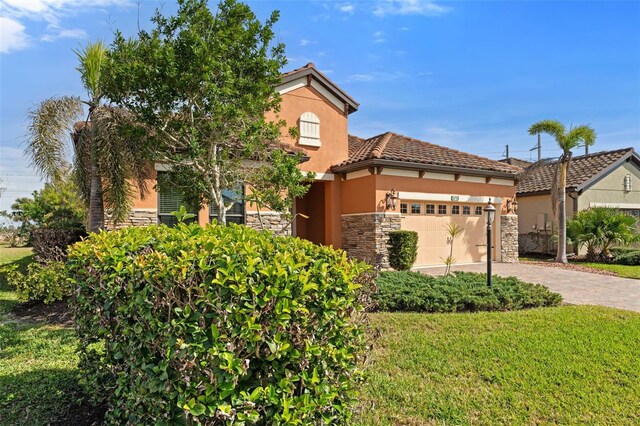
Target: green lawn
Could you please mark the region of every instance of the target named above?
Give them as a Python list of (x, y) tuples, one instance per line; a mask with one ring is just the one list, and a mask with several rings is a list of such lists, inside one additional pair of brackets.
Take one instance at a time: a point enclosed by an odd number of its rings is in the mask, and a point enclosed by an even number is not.
[[(0, 275), (0, 425), (45, 425), (51, 422), (63, 422), (67, 415), (67, 410), (78, 394), (76, 375), (75, 335), (72, 328), (40, 324), (28, 324), (16, 322), (9, 314), (18, 302), (17, 295), (7, 285), (4, 275)], [(0, 247), (0, 265), (10, 264), (16, 262), (23, 266), (32, 260), (31, 249)]]
[(640, 279), (640, 266), (621, 265), (613, 264), (600, 263), (590, 262), (581, 262), (576, 264), (595, 269), (610, 271), (617, 273), (621, 277), (637, 279)]
[[(514, 312), (464, 314), (372, 314), (372, 325), (382, 332), (371, 355), (374, 361), (362, 396), (363, 416), (355, 425), (504, 424), (640, 424), (640, 314), (605, 308), (573, 306)], [(76, 378), (75, 336), (71, 328), (50, 325), (17, 323), (5, 313), (16, 304), (16, 296), (0, 278), (0, 323), (0, 425), (82, 424), (77, 409), (69, 410), (79, 395)], [(30, 250), (0, 248), (0, 264), (29, 260)]]
[(600, 307), (560, 307), (514, 312), (462, 314), (372, 314), (372, 325), (380, 329), (382, 335), (373, 352), (375, 363), (364, 391), (365, 413), (359, 425), (484, 424), (640, 424), (640, 314)]

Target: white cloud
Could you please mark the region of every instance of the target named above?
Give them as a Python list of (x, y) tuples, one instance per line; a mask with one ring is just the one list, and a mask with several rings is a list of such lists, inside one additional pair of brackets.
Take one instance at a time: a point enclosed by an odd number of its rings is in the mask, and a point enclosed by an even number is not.
[(301, 47), (307, 46), (311, 44), (313, 44), (317, 43), (304, 38), (299, 40), (299, 46), (303, 46)]
[(26, 48), (29, 44), (29, 38), (25, 31), (25, 27), (17, 21), (3, 16), (0, 16), (0, 53), (6, 53)]
[(409, 27), (401, 27), (400, 29), (399, 27), (399, 31), (406, 32), (406, 31), (410, 31)]
[[(25, 21), (43, 21), (47, 23), (47, 32), (37, 38), (43, 41), (51, 42), (61, 38), (86, 38), (86, 32), (81, 29), (65, 29), (62, 24), (65, 18), (72, 15), (109, 6), (127, 6), (132, 4), (133, 0), (0, 0), (0, 8), (2, 12), (2, 27), (1, 31), (2, 37), (1, 43), (2, 47), (1, 53), (5, 53), (11, 50), (23, 49), (28, 46), (29, 35), (25, 26)], [(5, 46), (12, 46), (10, 49)]]
[(385, 37), (384, 38), (384, 33), (381, 31), (376, 31), (373, 35), (374, 39), (374, 43), (382, 43), (387, 41)]
[(338, 10), (344, 13), (351, 14), (353, 14), (355, 11), (355, 5), (351, 3), (346, 3), (342, 4), (339, 4), (336, 6)]
[(384, 72), (378, 72), (364, 73), (354, 74), (348, 77), (347, 82), (363, 82), (386, 81), (390, 81), (397, 80), (406, 76), (404, 73), (396, 71), (392, 73)]
[(435, 3), (437, 2), (426, 0), (383, 0), (377, 2), (373, 12), (376, 15), (381, 17), (389, 15), (412, 15), (435, 16), (440, 16), (452, 10), (452, 8)]

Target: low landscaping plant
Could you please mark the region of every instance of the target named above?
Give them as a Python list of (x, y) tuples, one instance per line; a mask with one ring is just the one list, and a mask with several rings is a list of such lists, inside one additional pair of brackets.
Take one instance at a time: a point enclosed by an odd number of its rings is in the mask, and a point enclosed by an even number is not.
[(418, 234), (414, 231), (399, 230), (389, 232), (389, 245), (388, 252), (390, 265), (393, 269), (400, 270), (410, 270), (417, 258), (417, 250)]
[(180, 224), (175, 228), (156, 226), (93, 234), (70, 250), (68, 267), (78, 289), (75, 307), (81, 373), (86, 387), (98, 401), (108, 401), (107, 422), (117, 424), (263, 424), (348, 424), (366, 350), (364, 303), (372, 282), (366, 264), (348, 259), (345, 253), (300, 239), (278, 237), (241, 226), (201, 226)]
[(29, 264), (26, 268), (26, 273), (23, 273), (17, 265), (5, 266), (2, 271), (6, 274), (6, 280), (16, 291), (20, 300), (25, 301), (41, 301), (46, 304), (61, 300), (73, 294), (73, 286), (66, 277), (65, 263), (53, 261), (45, 264), (34, 262)]
[(640, 266), (640, 250), (631, 252), (617, 256), (615, 259), (615, 263), (622, 265)]
[(79, 241), (87, 235), (85, 228), (61, 228), (57, 229), (43, 228), (39, 228), (32, 231), (32, 242), (33, 250), (36, 260), (40, 262), (59, 261), (64, 262), (67, 258), (67, 250), (68, 246)]
[(542, 285), (525, 283), (514, 277), (493, 277), (491, 288), (487, 287), (485, 274), (458, 272), (451, 275), (434, 277), (410, 271), (400, 272), (381, 272), (376, 281), (378, 292), (373, 296), (379, 311), (439, 312), (505, 311), (547, 306), (558, 306), (562, 300), (560, 295), (552, 292)]

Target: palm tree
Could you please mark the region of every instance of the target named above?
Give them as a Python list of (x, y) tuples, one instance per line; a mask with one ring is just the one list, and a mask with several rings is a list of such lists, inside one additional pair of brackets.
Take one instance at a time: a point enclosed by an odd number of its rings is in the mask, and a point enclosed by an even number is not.
[[(103, 103), (100, 82), (101, 71), (106, 62), (107, 50), (101, 41), (89, 44), (82, 50), (75, 52), (79, 60), (78, 70), (87, 93), (87, 101), (71, 95), (47, 99), (29, 111), (26, 153), (30, 158), (33, 166), (47, 179), (56, 181), (68, 166), (67, 159), (67, 144), (71, 139), (73, 154), (73, 177), (88, 208), (88, 230), (93, 233), (104, 227), (105, 207), (111, 214), (114, 222), (120, 222), (126, 218), (132, 205), (132, 197), (136, 188), (143, 197), (146, 192), (145, 180), (149, 175), (149, 166), (141, 149), (124, 136), (123, 130), (129, 123), (130, 115), (124, 110), (111, 107)], [(85, 105), (89, 109), (86, 117), (82, 120)]]
[(559, 223), (558, 230), (558, 244), (556, 262), (567, 263), (566, 248), (566, 187), (567, 175), (572, 155), (571, 150), (577, 147), (581, 144), (589, 146), (594, 144), (596, 137), (596, 132), (590, 126), (584, 125), (570, 128), (567, 133), (564, 125), (558, 121), (554, 120), (542, 120), (530, 126), (529, 131), (529, 135), (535, 135), (541, 133), (545, 133), (554, 137), (558, 145), (563, 152), (559, 160), (559, 179), (556, 177), (557, 194), (552, 191), (552, 202), (554, 205), (554, 212), (557, 204), (558, 218)]

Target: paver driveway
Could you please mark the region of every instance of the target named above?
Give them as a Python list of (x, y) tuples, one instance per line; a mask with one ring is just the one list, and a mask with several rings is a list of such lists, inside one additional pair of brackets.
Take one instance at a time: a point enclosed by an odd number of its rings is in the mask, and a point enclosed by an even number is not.
[[(493, 263), (493, 274), (503, 276), (515, 276), (526, 282), (543, 284), (553, 291), (561, 294), (565, 302), (571, 304), (587, 304), (613, 307), (640, 312), (640, 280), (608, 276), (564, 269), (519, 263), (514, 264), (504, 263)], [(453, 265), (452, 271), (486, 272), (486, 263), (479, 264)], [(439, 275), (444, 273), (444, 267), (436, 267), (434, 268), (422, 268), (418, 271), (432, 275)]]

